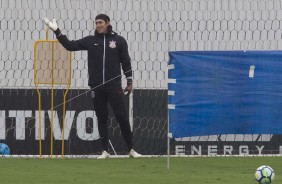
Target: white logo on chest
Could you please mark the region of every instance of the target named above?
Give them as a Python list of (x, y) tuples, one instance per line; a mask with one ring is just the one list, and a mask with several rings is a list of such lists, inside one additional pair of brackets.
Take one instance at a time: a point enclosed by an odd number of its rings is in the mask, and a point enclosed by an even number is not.
[(109, 42), (109, 47), (112, 48), (116, 48), (116, 41), (113, 41), (113, 40)]

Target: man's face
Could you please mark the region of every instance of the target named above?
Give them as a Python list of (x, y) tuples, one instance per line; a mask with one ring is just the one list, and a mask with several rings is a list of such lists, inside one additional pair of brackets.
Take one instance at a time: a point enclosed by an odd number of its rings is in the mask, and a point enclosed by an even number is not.
[(96, 31), (97, 29), (98, 33), (106, 33), (107, 31), (107, 27), (109, 24), (109, 22), (105, 22), (105, 21), (101, 19), (97, 19), (95, 22), (96, 26)]

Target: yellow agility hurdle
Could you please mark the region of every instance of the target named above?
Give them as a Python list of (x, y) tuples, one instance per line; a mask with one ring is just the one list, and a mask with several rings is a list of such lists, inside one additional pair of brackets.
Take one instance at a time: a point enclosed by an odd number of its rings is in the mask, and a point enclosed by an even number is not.
[(44, 85), (46, 86), (51, 85), (51, 117), (50, 124), (51, 128), (50, 147), (50, 156), (52, 159), (53, 153), (53, 138), (54, 104), (54, 85), (66, 86), (66, 91), (64, 92), (63, 105), (63, 109), (62, 132), (62, 158), (64, 158), (64, 130), (66, 107), (66, 97), (71, 84), (72, 69), (71, 60), (72, 56), (71, 52), (67, 51), (57, 40), (48, 40), (48, 29), (47, 27), (46, 34), (46, 40), (37, 40), (34, 45), (34, 82), (38, 95), (39, 124), (39, 154), (42, 159), (42, 135), (41, 98), (41, 93), (38, 85)]

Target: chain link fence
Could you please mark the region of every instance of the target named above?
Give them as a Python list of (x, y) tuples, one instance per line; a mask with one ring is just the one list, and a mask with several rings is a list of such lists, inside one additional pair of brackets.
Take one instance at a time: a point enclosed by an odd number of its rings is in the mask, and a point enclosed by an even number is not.
[[(134, 76), (134, 88), (166, 89), (166, 70), (169, 50), (274, 50), (282, 48), (281, 33), (282, 13), (280, 0), (237, 0), (217, 0), (213, 1), (203, 0), (192, 0), (188, 1), (174, 0), (152, 1), (146, 0), (122, 1), (96, 0), (66, 0), (62, 1), (50, 0), (9, 0), (11, 1), (1, 0), (0, 15), (0, 87), (5, 88), (22, 88), (33, 87), (33, 45), (36, 40), (45, 38), (45, 26), (42, 20), (45, 17), (57, 19), (59, 27), (70, 39), (78, 39), (93, 34), (95, 27), (94, 22), (96, 14), (105, 13), (110, 16), (112, 25), (115, 31), (126, 38), (128, 42)], [(75, 52), (73, 62), (73, 73), (72, 88), (87, 88), (87, 52)]]

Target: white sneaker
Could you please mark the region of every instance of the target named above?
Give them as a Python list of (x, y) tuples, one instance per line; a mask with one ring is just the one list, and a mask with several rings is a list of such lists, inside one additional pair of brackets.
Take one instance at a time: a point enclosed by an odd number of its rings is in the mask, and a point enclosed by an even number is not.
[(129, 153), (129, 157), (132, 158), (140, 158), (142, 155), (136, 152), (135, 150), (131, 149)]
[(110, 155), (107, 151), (103, 151), (101, 155), (96, 158), (99, 159), (105, 159), (110, 157)]

